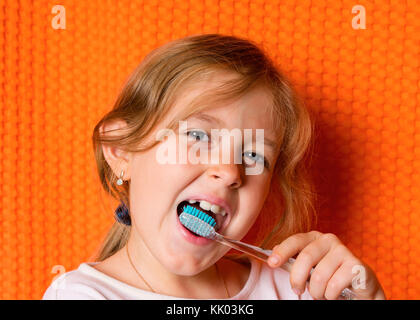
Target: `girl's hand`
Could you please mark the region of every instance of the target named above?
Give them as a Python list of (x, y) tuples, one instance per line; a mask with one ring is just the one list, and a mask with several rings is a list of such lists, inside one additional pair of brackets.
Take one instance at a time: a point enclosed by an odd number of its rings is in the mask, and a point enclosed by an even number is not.
[[(385, 299), (385, 294), (374, 273), (370, 267), (354, 256), (351, 252), (335, 235), (330, 233), (324, 234), (317, 231), (311, 231), (311, 232), (292, 235), (273, 248), (273, 252), (267, 263), (272, 267), (278, 267), (287, 262), (288, 259), (298, 254), (290, 273), (290, 279), (291, 287), (297, 295), (301, 295), (305, 290), (307, 284), (306, 281), (310, 275), (310, 279), (308, 286), (310, 295), (315, 299), (337, 299), (340, 295), (342, 290), (348, 287), (355, 293), (357, 299)], [(309, 275), (312, 267), (315, 270)]]

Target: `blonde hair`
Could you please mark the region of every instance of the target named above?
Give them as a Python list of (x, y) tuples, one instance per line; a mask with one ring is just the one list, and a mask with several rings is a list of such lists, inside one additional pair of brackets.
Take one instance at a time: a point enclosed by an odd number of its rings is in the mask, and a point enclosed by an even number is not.
[[(311, 145), (313, 128), (310, 114), (298, 100), (290, 84), (263, 50), (251, 41), (237, 37), (217, 34), (191, 36), (172, 41), (150, 52), (130, 76), (118, 97), (112, 110), (105, 115), (94, 128), (92, 138), (97, 167), (101, 183), (105, 191), (117, 200), (122, 201), (129, 208), (129, 185), (116, 186), (117, 178), (105, 159), (102, 150), (102, 145), (115, 146), (127, 152), (139, 152), (154, 147), (160, 141), (155, 141), (149, 145), (144, 142), (171, 107), (180, 92), (191, 82), (215, 72), (226, 71), (237, 76), (232, 80), (226, 81), (217, 89), (205, 92), (182, 110), (168, 126), (168, 129), (175, 129), (179, 121), (198, 111), (213, 105), (218, 101), (225, 101), (237, 98), (256, 86), (264, 86), (272, 95), (273, 101), (269, 116), (281, 144), (271, 183), (271, 198), (264, 206), (263, 210), (268, 212), (259, 223), (264, 240), (259, 244), (267, 247), (294, 233), (309, 231), (314, 216), (313, 204), (314, 194), (305, 164)], [(131, 227), (115, 222), (105, 239), (96, 260), (102, 261), (122, 248), (127, 242)], [(123, 119), (128, 125), (119, 135), (103, 135), (100, 130), (101, 126), (112, 121)], [(266, 231), (267, 224), (273, 225), (273, 208), (279, 210), (280, 200), (284, 208), (268, 236)], [(279, 199), (279, 193), (284, 199)]]

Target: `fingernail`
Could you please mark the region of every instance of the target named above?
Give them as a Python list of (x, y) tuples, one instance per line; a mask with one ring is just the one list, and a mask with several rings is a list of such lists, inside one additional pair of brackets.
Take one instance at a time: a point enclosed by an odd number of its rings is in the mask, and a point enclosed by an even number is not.
[(300, 296), (302, 294), (301, 290), (297, 289), (298, 288), (293, 288), (293, 292), (298, 296)]
[(273, 265), (275, 265), (279, 264), (280, 260), (280, 258), (276, 255), (271, 255), (268, 260), (269, 263)]

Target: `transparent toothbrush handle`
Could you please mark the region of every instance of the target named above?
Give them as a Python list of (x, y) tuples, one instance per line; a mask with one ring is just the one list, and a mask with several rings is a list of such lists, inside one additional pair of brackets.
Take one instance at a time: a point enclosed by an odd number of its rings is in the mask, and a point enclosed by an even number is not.
[[(268, 258), (271, 254), (273, 250), (266, 250), (259, 247), (255, 246), (239, 241), (231, 239), (226, 238), (219, 234), (216, 234), (216, 237), (213, 239), (220, 243), (252, 256), (266, 263)], [(351, 300), (355, 299), (355, 295), (349, 288), (345, 288), (340, 295), (340, 299)], [(290, 273), (292, 268), (293, 263), (295, 262), (295, 258), (289, 258), (288, 262), (285, 263), (280, 267)], [(309, 277), (307, 281), (309, 281), (311, 275), (314, 270), (312, 267)]]
[(216, 234), (215, 240), (225, 245), (252, 256), (264, 262), (266, 262), (268, 258), (271, 254), (271, 250), (265, 250), (259, 247), (254, 246), (243, 242), (231, 239), (226, 238), (218, 234)]

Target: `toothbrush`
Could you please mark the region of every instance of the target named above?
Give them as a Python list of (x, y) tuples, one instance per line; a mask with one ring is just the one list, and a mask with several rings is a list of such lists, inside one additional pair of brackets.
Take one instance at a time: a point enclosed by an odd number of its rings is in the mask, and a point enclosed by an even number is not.
[[(213, 218), (192, 206), (188, 205), (183, 207), (183, 212), (180, 214), (179, 219), (183, 226), (184, 226), (191, 231), (201, 236), (218, 242), (254, 257), (264, 262), (267, 262), (268, 258), (271, 254), (273, 250), (265, 250), (259, 247), (248, 244), (240, 241), (227, 238), (216, 232), (214, 228), (216, 224)], [(350, 289), (346, 288), (341, 293), (341, 298), (348, 300), (353, 300), (356, 296)], [(282, 268), (290, 273), (293, 264), (296, 259), (290, 258), (287, 262), (280, 267)], [(311, 275), (314, 269), (312, 267), (310, 274)]]

